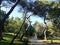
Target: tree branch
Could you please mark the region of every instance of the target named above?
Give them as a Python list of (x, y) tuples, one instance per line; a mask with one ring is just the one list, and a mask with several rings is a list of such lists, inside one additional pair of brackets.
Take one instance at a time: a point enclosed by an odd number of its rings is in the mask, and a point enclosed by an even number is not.
[(6, 20), (8, 17), (12, 12), (16, 6), (20, 1), (21, 0), (16, 0), (16, 3), (11, 7), (10, 11), (6, 14), (5, 15), (4, 19), (2, 20)]
[(2, 2), (2, 1), (3, 0), (0, 0), (0, 6)]

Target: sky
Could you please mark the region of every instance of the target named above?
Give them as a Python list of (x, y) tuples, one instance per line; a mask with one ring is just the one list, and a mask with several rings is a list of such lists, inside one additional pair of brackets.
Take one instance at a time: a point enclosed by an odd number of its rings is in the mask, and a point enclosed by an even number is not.
[[(18, 12), (19, 8), (18, 4), (10, 15), (9, 18), (13, 17), (17, 17), (22, 18), (22, 13)], [(31, 20), (33, 25), (36, 21), (42, 23), (43, 23), (43, 19), (37, 16), (31, 16), (30, 18), (30, 22)], [(6, 11), (6, 14), (10, 9), (12, 7), (7, 8), (3, 7), (1, 9), (5, 11)], [(56, 2), (58, 0), (53, 0)], [(6, 3), (6, 2), (5, 1), (5, 3)], [(12, 3), (12, 5), (13, 5), (13, 4)]]
[[(13, 17), (17, 17), (22, 18), (22, 13), (18, 12), (19, 8), (18, 4), (10, 15), (9, 18)], [(42, 23), (43, 23), (43, 19), (37, 16), (32, 16), (31, 15), (30, 20), (32, 23), (33, 25), (36, 21)], [(7, 8), (5, 7), (3, 7), (0, 9), (6, 11), (6, 14), (10, 9), (12, 7)]]

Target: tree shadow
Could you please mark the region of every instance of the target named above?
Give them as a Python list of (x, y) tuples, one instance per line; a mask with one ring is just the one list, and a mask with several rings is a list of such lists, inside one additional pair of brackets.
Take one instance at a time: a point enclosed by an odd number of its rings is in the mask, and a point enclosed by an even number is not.
[(8, 42), (0, 41), (0, 45), (9, 45), (9, 43)]
[[(10, 43), (9, 42), (1, 41), (0, 40), (0, 45), (10, 45)], [(14, 43), (11, 45), (25, 45), (22, 43)]]
[[(1, 40), (0, 41), (0, 45), (10, 45), (10, 43), (11, 39), (15, 36), (11, 34), (4, 34), (3, 38), (5, 39)], [(17, 37), (16, 39), (12, 45), (26, 45), (22, 42), (21, 44), (20, 41), (19, 42)]]

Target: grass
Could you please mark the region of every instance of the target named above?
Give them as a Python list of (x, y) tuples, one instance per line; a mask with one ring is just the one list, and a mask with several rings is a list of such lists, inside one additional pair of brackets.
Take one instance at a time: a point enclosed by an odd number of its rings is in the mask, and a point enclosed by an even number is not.
[[(13, 33), (4, 33), (6, 34), (2, 37), (5, 39), (0, 41), (0, 45), (9, 45), (9, 44), (13, 38), (14, 37)], [(18, 41), (18, 38), (16, 38), (13, 44), (14, 45), (24, 45), (22, 42)]]
[(41, 42), (46, 43), (51, 43), (56, 44), (60, 44), (60, 40), (40, 40)]
[[(2, 41), (1, 40), (0, 45), (9, 45), (9, 42)], [(25, 44), (19, 43), (13, 43), (13, 45), (23, 45)]]
[[(2, 37), (6, 40), (1, 40), (0, 43), (0, 45), (9, 45), (9, 44), (13, 38), (14, 36), (14, 34), (12, 33), (4, 33), (6, 34)], [(59, 44), (60, 44), (60, 40), (38, 40), (41, 42), (45, 43), (49, 43), (50, 44), (51, 43), (56, 44), (54, 43)], [(17, 41), (20, 39), (16, 38), (13, 44), (14, 45), (24, 45), (24, 43), (20, 41)]]

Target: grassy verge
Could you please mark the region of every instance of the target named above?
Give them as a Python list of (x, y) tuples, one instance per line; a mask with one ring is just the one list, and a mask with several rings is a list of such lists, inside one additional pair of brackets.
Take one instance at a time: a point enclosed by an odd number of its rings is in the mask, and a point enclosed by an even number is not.
[[(4, 37), (2, 37), (6, 40), (1, 40), (0, 43), (0, 45), (9, 45), (9, 44), (13, 38), (14, 36), (14, 34), (12, 33), (5, 33)], [(40, 40), (37, 42), (41, 41), (39, 42), (48, 43), (59, 44), (60, 44), (60, 40)], [(20, 41), (17, 41), (20, 39), (16, 38), (13, 44), (14, 45), (24, 45), (24, 43)]]
[(60, 45), (60, 40), (40, 40), (41, 42), (46, 43), (53, 43), (56, 44), (54, 43), (58, 44), (59, 43)]
[[(3, 37), (5, 39), (0, 41), (0, 45), (9, 45), (9, 44), (13, 38), (14, 36), (14, 34), (12, 33), (5, 33)], [(14, 45), (24, 45), (22, 42), (18, 41), (18, 38), (16, 38), (13, 44)]]

